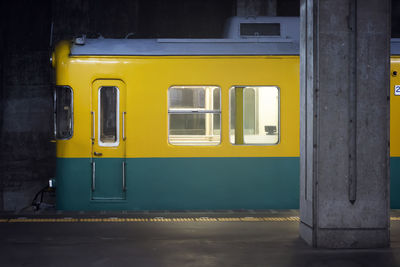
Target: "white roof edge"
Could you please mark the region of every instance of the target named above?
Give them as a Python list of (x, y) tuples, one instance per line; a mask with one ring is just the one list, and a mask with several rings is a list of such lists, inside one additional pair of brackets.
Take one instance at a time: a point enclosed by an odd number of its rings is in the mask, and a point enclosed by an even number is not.
[(211, 43), (264, 43), (285, 43), (294, 42), (297, 40), (287, 38), (273, 37), (251, 37), (247, 38), (238, 39), (232, 38), (227, 38), (199, 39), (157, 39), (155, 40), (159, 43)]

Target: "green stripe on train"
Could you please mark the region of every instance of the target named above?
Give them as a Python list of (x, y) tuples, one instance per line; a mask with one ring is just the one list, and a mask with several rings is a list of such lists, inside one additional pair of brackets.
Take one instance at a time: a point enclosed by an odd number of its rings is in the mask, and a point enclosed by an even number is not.
[[(299, 209), (299, 157), (278, 157), (275, 158), (126, 158), (126, 192), (118, 195), (119, 199), (101, 199), (101, 193), (93, 193), (91, 188), (92, 180), (91, 158), (57, 158), (57, 208), (61, 210), (190, 210), (245, 209)], [(112, 177), (102, 184), (96, 184), (97, 188), (113, 188), (122, 186), (120, 170), (116, 170), (117, 175)], [(98, 159), (96, 165), (104, 167), (111, 166), (121, 166), (122, 159)]]
[(390, 167), (391, 191), (390, 198), (391, 204), (391, 208), (394, 209), (400, 209), (400, 157), (392, 157), (390, 160)]

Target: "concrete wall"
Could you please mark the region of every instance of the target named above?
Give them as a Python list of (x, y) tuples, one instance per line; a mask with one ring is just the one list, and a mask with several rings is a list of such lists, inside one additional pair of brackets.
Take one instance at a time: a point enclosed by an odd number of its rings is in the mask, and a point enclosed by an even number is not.
[[(0, 209), (11, 210), (19, 209), (29, 204), (37, 191), (46, 185), (48, 178), (54, 176), (54, 144), (49, 142), (52, 136), (51, 127), (52, 123), (51, 84), (51, 71), (48, 67), (50, 19), (51, 15), (50, 1), (42, 1), (36, 5), (31, 1), (11, 1), (2, 7), (2, 60), (1, 101), (0, 161), (1, 181)], [(29, 12), (20, 12), (28, 7)]]

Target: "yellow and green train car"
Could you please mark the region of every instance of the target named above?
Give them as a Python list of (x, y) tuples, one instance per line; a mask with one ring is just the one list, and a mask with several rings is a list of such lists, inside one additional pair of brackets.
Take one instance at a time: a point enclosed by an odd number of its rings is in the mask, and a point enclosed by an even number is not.
[[(252, 209), (294, 209), (299, 207), (299, 38), (297, 18), (232, 18), (226, 39), (181, 40), (172, 39), (150, 40), (77, 39), (73, 42), (61, 42), (55, 49), (52, 62), (56, 71), (55, 108), (55, 132), (57, 139), (57, 208), (63, 210), (185, 210)], [(396, 192), (400, 192), (400, 166), (400, 144), (391, 138), (392, 207), (400, 207), (400, 197), (396, 197)], [(400, 126), (393, 114), (400, 112), (400, 96), (391, 100), (391, 135), (400, 135)], [(400, 63), (400, 58), (392, 57), (393, 72)], [(393, 73), (391, 88), (400, 83)]]
[(392, 39), (392, 46), (391, 67), (390, 90), (390, 167), (391, 191), (390, 195), (391, 197), (391, 208), (400, 209), (400, 137), (400, 90), (400, 78), (399, 74), (400, 70), (400, 39)]

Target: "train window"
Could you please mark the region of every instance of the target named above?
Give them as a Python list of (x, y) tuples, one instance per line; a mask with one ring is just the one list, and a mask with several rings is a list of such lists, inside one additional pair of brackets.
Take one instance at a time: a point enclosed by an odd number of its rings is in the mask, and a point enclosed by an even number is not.
[(221, 119), (220, 88), (213, 86), (172, 86), (168, 92), (168, 105), (169, 127), (169, 143), (176, 145), (219, 145), (221, 137)]
[(250, 144), (258, 145), (277, 144), (279, 141), (279, 88), (274, 86), (245, 86), (241, 87), (238, 86), (230, 88), (230, 142), (237, 145)]
[(60, 140), (67, 139), (71, 138), (73, 133), (73, 92), (71, 87), (65, 86), (56, 86), (54, 93), (54, 126), (55, 138)]
[(117, 146), (119, 142), (119, 116), (118, 118), (119, 110), (119, 91), (117, 87), (108, 86), (104, 86), (99, 88), (99, 94), (98, 98), (99, 112), (100, 116), (99, 117), (99, 146)]

